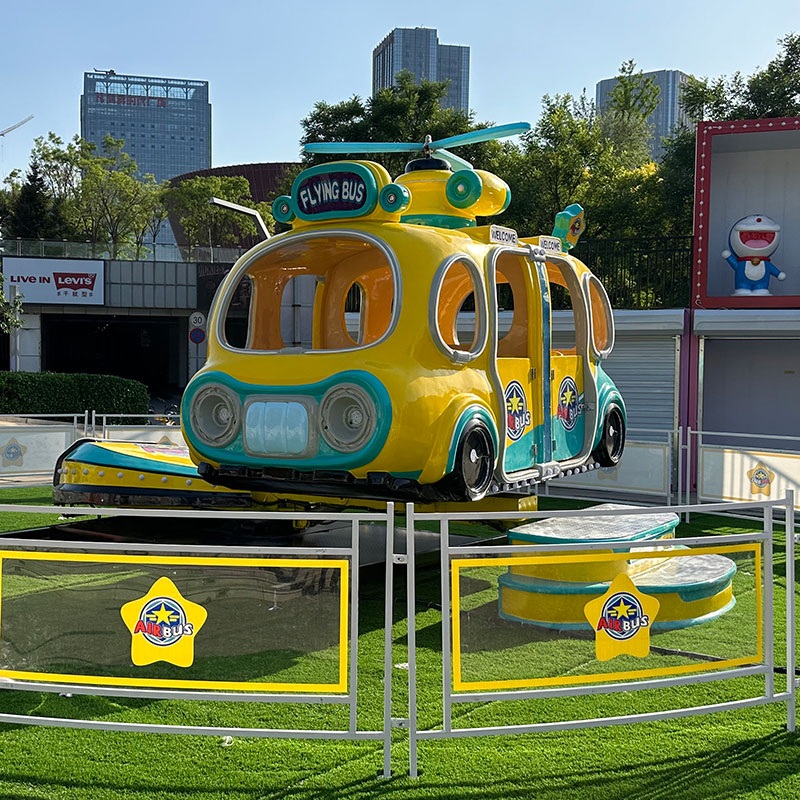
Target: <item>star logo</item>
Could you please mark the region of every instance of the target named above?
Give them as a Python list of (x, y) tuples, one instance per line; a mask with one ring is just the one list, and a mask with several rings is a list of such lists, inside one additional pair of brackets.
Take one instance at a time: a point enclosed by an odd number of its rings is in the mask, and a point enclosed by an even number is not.
[(513, 413), (517, 413), (522, 406), (522, 400), (518, 394), (514, 393), (509, 397), (508, 402), (508, 409)]
[(603, 595), (592, 600), (584, 606), (584, 614), (595, 633), (595, 644), (596, 658), (602, 662), (624, 654), (642, 658), (648, 656), (650, 649), (650, 630), (661, 605), (655, 597), (641, 593), (626, 574), (618, 574)]
[(15, 467), (23, 466), (24, 455), (28, 448), (24, 446), (13, 437), (2, 446), (2, 466), (6, 467), (10, 466)]
[(131, 660), (135, 666), (143, 666), (162, 661), (182, 667), (190, 667), (194, 659), (194, 638), (205, 623), (207, 616), (206, 610), (198, 604), (184, 598), (174, 583), (168, 577), (160, 577), (143, 597), (124, 604), (120, 611), (122, 619), (131, 635)]
[(762, 494), (768, 497), (771, 495), (771, 485), (775, 477), (775, 473), (768, 469), (762, 462), (758, 462), (754, 468), (746, 473), (751, 483), (751, 495)]
[(531, 424), (531, 415), (527, 408), (525, 392), (519, 381), (513, 380), (507, 386), (504, 393), (506, 412), (507, 437), (513, 442), (518, 441), (523, 435), (525, 431)]
[(558, 393), (559, 400), (556, 415), (565, 430), (570, 431), (574, 429), (578, 420), (582, 413), (582, 404), (578, 402), (579, 398), (578, 389), (576, 382), (571, 376), (566, 376), (561, 382)]

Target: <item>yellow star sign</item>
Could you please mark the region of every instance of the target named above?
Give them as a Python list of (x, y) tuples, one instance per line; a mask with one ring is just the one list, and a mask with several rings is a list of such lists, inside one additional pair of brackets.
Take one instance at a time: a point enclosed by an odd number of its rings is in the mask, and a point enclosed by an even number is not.
[(771, 493), (771, 485), (776, 475), (761, 462), (758, 462), (754, 468), (746, 472), (751, 485), (751, 494), (763, 494), (769, 497)]
[(654, 597), (641, 593), (627, 575), (619, 574), (613, 581), (606, 592), (585, 605), (584, 614), (595, 633), (595, 644), (596, 658), (602, 662), (624, 654), (642, 658), (649, 654), (650, 646), (650, 631), (660, 606), (659, 601)]
[(567, 388), (562, 395), (562, 404), (566, 405), (570, 404), (574, 396), (574, 392), (569, 388)]
[(19, 467), (23, 465), (24, 456), (28, 448), (20, 443), (16, 438), (12, 437), (4, 445), (0, 446), (0, 453), (2, 456), (2, 466), (6, 467), (10, 466), (15, 467)]
[(168, 577), (160, 577), (143, 597), (124, 604), (120, 611), (122, 619), (131, 635), (131, 659), (134, 665), (143, 666), (162, 661), (182, 667), (190, 667), (194, 659), (194, 638), (206, 621), (207, 613), (203, 607), (183, 597), (174, 583)]

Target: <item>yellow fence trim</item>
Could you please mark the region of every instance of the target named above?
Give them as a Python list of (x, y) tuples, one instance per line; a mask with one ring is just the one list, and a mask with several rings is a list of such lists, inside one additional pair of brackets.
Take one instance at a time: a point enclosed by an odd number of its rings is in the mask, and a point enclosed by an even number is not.
[(632, 549), (637, 558), (676, 558), (700, 555), (742, 552), (753, 552), (755, 559), (757, 622), (756, 631), (757, 651), (755, 655), (697, 664), (575, 676), (559, 676), (546, 678), (510, 679), (483, 681), (465, 681), (462, 677), (460, 599), (460, 570), (466, 568), (612, 561), (620, 559), (619, 553), (576, 554), (544, 555), (459, 558), (451, 560), (452, 662), (453, 691), (514, 689), (572, 685), (661, 677), (730, 668), (763, 662), (763, 612), (761, 554), (760, 544), (755, 542), (746, 544), (714, 546), (675, 551)]
[(334, 683), (307, 683), (219, 681), (192, 679), (180, 680), (40, 672), (0, 669), (0, 678), (36, 681), (50, 681), (90, 685), (203, 690), (313, 693), (320, 692), (342, 693), (347, 691), (349, 607), (349, 559), (260, 558), (179, 556), (150, 556), (85, 553), (57, 553), (37, 551), (21, 551), (1, 550), (0, 555), (0, 627), (2, 623), (2, 561), (6, 559), (65, 562), (151, 564), (156, 565), (278, 567), (323, 569), (328, 568), (340, 569), (341, 575), (339, 609), (340, 616), (338, 680)]

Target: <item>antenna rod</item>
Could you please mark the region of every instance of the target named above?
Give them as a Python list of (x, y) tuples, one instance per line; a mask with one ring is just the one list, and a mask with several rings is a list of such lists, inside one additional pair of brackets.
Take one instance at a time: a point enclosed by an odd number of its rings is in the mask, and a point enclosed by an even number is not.
[(255, 209), (247, 207), (216, 197), (212, 197), (208, 204), (215, 205), (235, 211), (252, 217), (264, 240), (270, 239), (270, 234), (259, 212)]

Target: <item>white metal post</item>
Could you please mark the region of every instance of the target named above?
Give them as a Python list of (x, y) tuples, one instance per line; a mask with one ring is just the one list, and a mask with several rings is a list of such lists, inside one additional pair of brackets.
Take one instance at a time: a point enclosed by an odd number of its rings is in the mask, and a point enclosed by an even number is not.
[(392, 648), (393, 638), (392, 634), (394, 591), (393, 585), (394, 571), (394, 502), (388, 502), (386, 508), (385, 575), (384, 643), (384, 709), (383, 732), (384, 737), (383, 758), (383, 778), (391, 778), (392, 692), (392, 673), (393, 667)]
[(764, 619), (763, 633), (764, 661), (767, 671), (765, 677), (765, 693), (767, 697), (774, 697), (774, 615), (773, 592), (774, 567), (773, 562), (773, 505), (764, 506), (764, 531), (766, 535), (763, 544), (763, 562), (762, 566), (763, 582), (763, 597)]
[(785, 518), (786, 556), (786, 624), (787, 628), (786, 639), (786, 659), (787, 673), (786, 690), (789, 695), (787, 703), (787, 730), (794, 733), (796, 726), (796, 637), (795, 622), (796, 618), (795, 599), (795, 551), (794, 490), (786, 490), (785, 498), (786, 502)]
[[(443, 727), (444, 731), (450, 731), (452, 727), (451, 682), (451, 630), (450, 583), (449, 521), (447, 519), (441, 519), (440, 524), (440, 550), (441, 558), (440, 565), (442, 629), (442, 656), (443, 718)], [(457, 614), (458, 609), (454, 609)]]
[(350, 599), (350, 667), (349, 694), (350, 698), (349, 721), (349, 729), (353, 734), (357, 729), (358, 664), (359, 618), (359, 586), (360, 564), (359, 546), (360, 542), (360, 524), (358, 519), (353, 519), (351, 523), (351, 566)]
[[(686, 472), (686, 502), (687, 506), (691, 504), (692, 476), (692, 436), (693, 432), (691, 427), (687, 428), (687, 449)], [(685, 513), (685, 522), (689, 524), (691, 513), (687, 510)], [(697, 449), (699, 458), (700, 441), (698, 436)], [(696, 500), (699, 502), (699, 492)]]
[(678, 456), (677, 475), (677, 501), (679, 506), (682, 505), (682, 492), (683, 470), (683, 427), (679, 427), (677, 433), (678, 434), (677, 439), (678, 444), (677, 449)]
[(666, 479), (666, 506), (672, 506), (672, 480), (673, 464), (675, 440), (673, 431), (667, 431), (668, 457)]
[(406, 554), (407, 564), (407, 587), (406, 591), (407, 603), (408, 676), (409, 736), (409, 775), (415, 779), (418, 775), (417, 756), (417, 698), (416, 675), (416, 637), (415, 614), (416, 607), (415, 590), (415, 563), (414, 504), (409, 502), (406, 506), (407, 538)]

